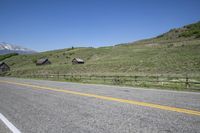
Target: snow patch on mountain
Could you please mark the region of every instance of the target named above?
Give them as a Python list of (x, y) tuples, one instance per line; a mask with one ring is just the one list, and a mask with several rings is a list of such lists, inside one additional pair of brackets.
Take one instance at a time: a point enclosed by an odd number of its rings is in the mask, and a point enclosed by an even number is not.
[(30, 49), (26, 48), (16, 45), (11, 44), (4, 42), (0, 42), (0, 54), (14, 53), (25, 54), (29, 54), (37, 52)]

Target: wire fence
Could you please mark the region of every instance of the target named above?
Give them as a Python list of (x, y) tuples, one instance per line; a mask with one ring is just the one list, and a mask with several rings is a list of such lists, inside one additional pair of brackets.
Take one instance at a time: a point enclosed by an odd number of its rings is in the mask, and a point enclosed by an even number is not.
[(81, 75), (63, 74), (59, 73), (55, 74), (45, 74), (31, 73), (33, 74), (23, 75), (17, 75), (14, 77), (31, 78), (43, 79), (54, 80), (61, 80), (74, 82), (93, 83), (107, 84), (118, 85), (136, 86), (149, 87), (151, 86), (158, 87), (174, 88), (179, 89), (191, 89), (200, 90), (200, 77), (196, 77), (184, 76), (180, 77), (160, 76), (143, 76), (139, 75), (129, 76), (114, 76), (86, 75)]

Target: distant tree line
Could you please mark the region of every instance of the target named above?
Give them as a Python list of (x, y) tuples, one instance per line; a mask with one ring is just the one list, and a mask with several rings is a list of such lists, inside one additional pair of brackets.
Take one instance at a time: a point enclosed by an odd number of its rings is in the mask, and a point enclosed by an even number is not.
[(0, 55), (0, 61), (2, 61), (6, 59), (7, 58), (9, 58), (13, 56), (17, 56), (19, 54), (17, 53), (10, 53), (8, 54)]

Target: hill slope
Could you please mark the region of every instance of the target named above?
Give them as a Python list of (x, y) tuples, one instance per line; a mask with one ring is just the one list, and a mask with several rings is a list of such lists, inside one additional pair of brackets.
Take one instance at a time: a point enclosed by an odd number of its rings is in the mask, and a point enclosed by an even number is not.
[[(150, 39), (143, 40), (132, 43), (129, 43), (125, 45), (119, 45), (107, 47), (95, 48), (83, 48), (65, 49), (40, 53), (29, 55), (19, 55), (3, 60), (11, 66), (11, 70), (9, 73), (12, 75), (20, 74), (21, 75), (25, 74), (38, 73), (57, 73), (74, 74), (91, 75), (91, 74), (100, 75), (156, 75), (160, 74), (165, 75), (183, 75), (187, 74), (192, 75), (200, 75), (200, 40), (199, 36), (200, 30), (200, 22), (194, 24), (185, 26), (181, 28), (171, 30), (163, 35)], [(47, 57), (52, 63), (51, 65), (41, 66), (36, 66), (34, 62), (38, 59), (43, 57)], [(74, 57), (78, 57), (84, 59), (86, 63), (82, 65), (72, 65), (71, 61)]]

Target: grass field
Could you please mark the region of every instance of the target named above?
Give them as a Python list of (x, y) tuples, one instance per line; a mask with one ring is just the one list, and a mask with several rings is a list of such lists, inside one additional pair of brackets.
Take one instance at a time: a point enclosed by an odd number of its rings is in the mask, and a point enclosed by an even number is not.
[[(4, 60), (11, 68), (10, 74), (17, 74), (40, 73), (57, 73), (74, 74), (93, 75), (91, 74), (100, 75), (185, 75), (187, 74), (192, 75), (196, 75), (200, 74), (200, 40), (194, 40), (190, 41), (180, 42), (158, 45), (147, 44), (145, 45), (123, 45), (110, 47), (94, 48), (84, 48), (66, 49), (41, 53), (30, 55), (20, 55), (9, 58)], [(51, 65), (41, 66), (36, 66), (34, 62), (38, 59), (43, 57), (47, 57), (52, 63)], [(71, 60), (75, 57), (79, 57), (85, 60), (85, 64), (77, 65), (72, 65)]]
[[(27, 55), (21, 55), (13, 56), (4, 60), (11, 68), (11, 71), (6, 74), (12, 76), (17, 76), (30, 75), (34, 73), (37, 74), (57, 74), (57, 73), (77, 75), (113, 75), (120, 76), (127, 75), (125, 76), (138, 75), (146, 75), (179, 76), (184, 76), (188, 75), (192, 77), (200, 77), (200, 42), (199, 33), (200, 29), (199, 27), (200, 23), (189, 25), (182, 28), (170, 30), (170, 31), (164, 34), (154, 38), (150, 39), (143, 40), (132, 43), (122, 44), (114, 46), (107, 47), (93, 48), (72, 48), (50, 51), (39, 53)], [(35, 61), (40, 58), (44, 58), (44, 57), (49, 59), (52, 63), (51, 65), (39, 66), (35, 66)], [(86, 64), (72, 65), (71, 60), (76, 57), (82, 58)], [(186, 36), (184, 34), (190, 34)]]

